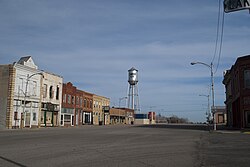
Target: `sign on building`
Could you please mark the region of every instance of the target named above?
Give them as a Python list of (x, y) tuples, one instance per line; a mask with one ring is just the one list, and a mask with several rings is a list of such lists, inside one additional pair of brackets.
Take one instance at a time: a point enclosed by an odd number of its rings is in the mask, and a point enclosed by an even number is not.
[(108, 113), (110, 109), (110, 107), (108, 106), (103, 106), (103, 111), (106, 113)]
[(224, 9), (225, 13), (227, 13), (241, 10), (248, 9), (250, 10), (250, 0), (224, 0)]

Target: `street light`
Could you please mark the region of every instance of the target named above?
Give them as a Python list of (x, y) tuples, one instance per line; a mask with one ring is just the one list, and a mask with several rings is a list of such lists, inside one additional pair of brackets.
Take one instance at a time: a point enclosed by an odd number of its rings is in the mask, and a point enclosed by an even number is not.
[[(40, 76), (44, 77), (43, 74), (44, 73), (39, 72), (37, 73), (35, 73), (29, 76), (29, 73), (27, 76), (26, 85), (25, 85), (24, 100), (23, 110), (24, 118), (24, 122), (23, 120), (24, 124), (23, 126), (25, 127), (26, 115), (26, 110), (25, 112), (26, 104), (27, 91), (29, 79), (36, 75), (42, 75)], [(31, 127), (31, 120), (30, 122), (30, 129)], [(30, 115), (30, 120), (31, 118), (31, 113)]]
[(209, 97), (211, 96), (207, 95), (201, 94), (198, 96), (203, 96), (208, 98), (208, 105), (207, 114), (208, 116), (207, 119), (208, 124), (210, 120), (210, 98)]
[(127, 97), (122, 97), (120, 98), (119, 99), (119, 123), (121, 123), (120, 120), (120, 104), (122, 100), (127, 99)]
[[(211, 82), (212, 96), (212, 110), (213, 110), (215, 106), (214, 105), (215, 101), (214, 94), (214, 76), (213, 69), (213, 65), (212, 61), (210, 65), (202, 62), (191, 62), (191, 65), (200, 64), (205, 66), (209, 68), (211, 73)], [(215, 132), (216, 130), (216, 121), (214, 111), (213, 113), (213, 117), (214, 127)]]

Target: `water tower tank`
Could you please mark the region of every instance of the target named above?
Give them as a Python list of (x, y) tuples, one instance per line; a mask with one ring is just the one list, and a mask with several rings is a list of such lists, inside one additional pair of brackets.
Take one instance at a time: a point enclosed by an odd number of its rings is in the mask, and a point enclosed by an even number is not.
[(138, 82), (138, 70), (133, 67), (132, 68), (128, 70), (128, 81), (130, 85), (136, 85)]

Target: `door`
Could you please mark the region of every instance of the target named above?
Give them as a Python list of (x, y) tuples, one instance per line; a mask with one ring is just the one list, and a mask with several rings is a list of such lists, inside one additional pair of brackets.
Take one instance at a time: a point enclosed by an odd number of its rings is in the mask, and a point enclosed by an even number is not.
[(245, 113), (246, 127), (250, 127), (250, 111), (246, 111)]
[(30, 126), (30, 113), (27, 113), (26, 111), (25, 123), (25, 127)]
[(77, 110), (76, 115), (76, 127), (78, 125), (79, 119), (79, 114), (78, 116), (79, 112)]
[(72, 114), (71, 121), (71, 126), (74, 126), (74, 116)]

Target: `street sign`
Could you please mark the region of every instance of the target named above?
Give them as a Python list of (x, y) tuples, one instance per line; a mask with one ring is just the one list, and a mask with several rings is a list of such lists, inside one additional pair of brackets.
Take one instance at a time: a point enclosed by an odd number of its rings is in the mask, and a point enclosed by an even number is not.
[(224, 12), (227, 13), (241, 10), (248, 9), (250, 10), (250, 0), (224, 0)]
[(103, 106), (103, 111), (106, 113), (108, 113), (110, 109), (110, 107), (108, 106)]

